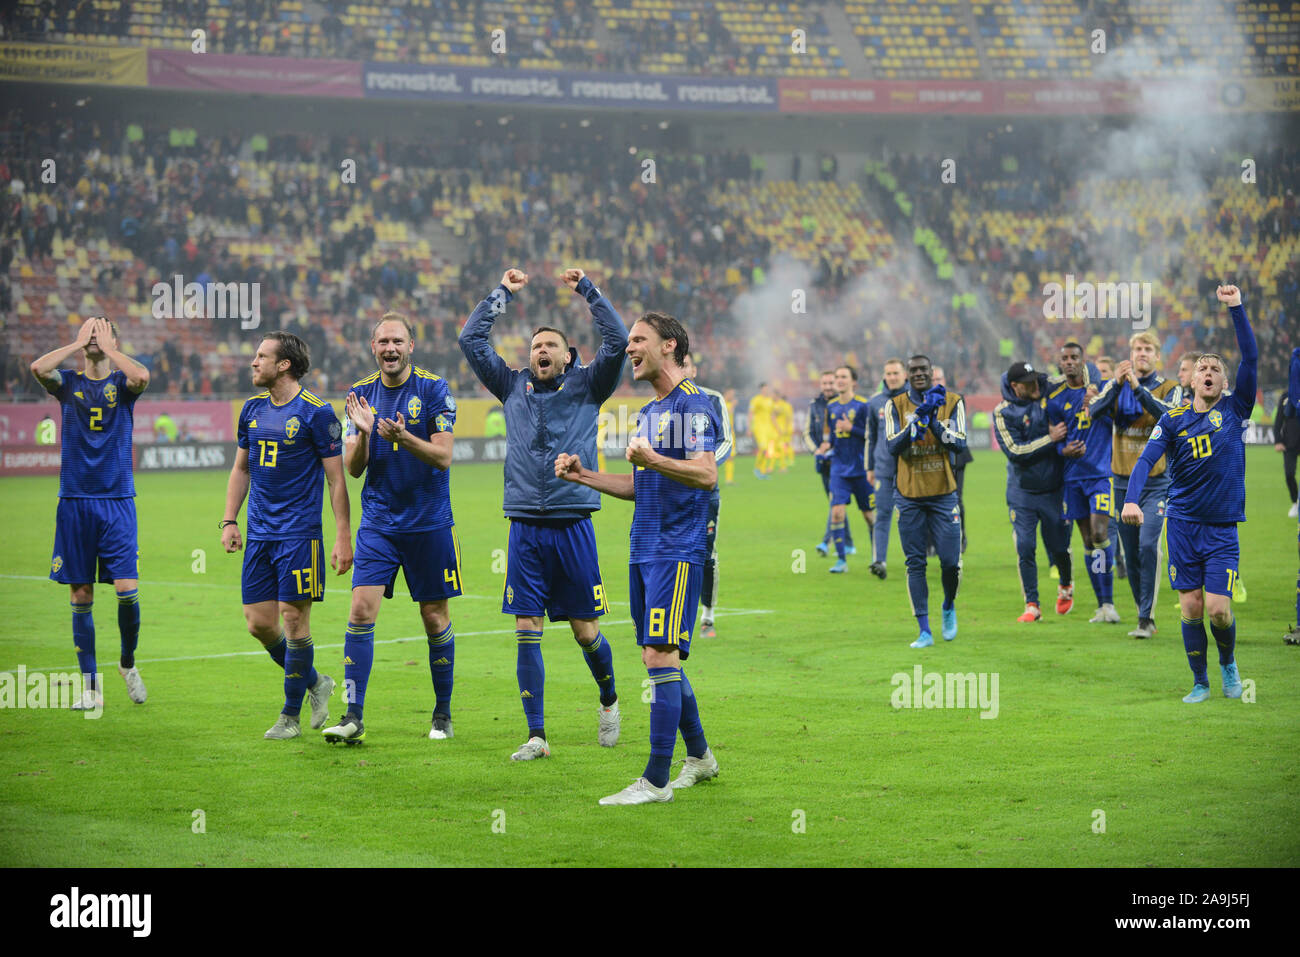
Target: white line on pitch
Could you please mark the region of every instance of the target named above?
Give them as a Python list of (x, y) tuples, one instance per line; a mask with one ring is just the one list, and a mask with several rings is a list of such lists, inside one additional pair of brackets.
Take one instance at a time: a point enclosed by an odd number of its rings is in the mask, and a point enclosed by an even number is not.
[[(239, 590), (239, 585), (208, 582), (180, 582), (146, 581), (141, 580), (138, 585), (152, 587), (201, 587), (232, 590)], [(46, 576), (0, 574), (0, 580), (32, 581), (45, 582), (52, 581)], [(730, 615), (745, 614), (768, 614), (774, 611), (770, 609), (735, 609), (725, 613)], [(493, 595), (463, 594), (455, 597), (478, 600), (499, 601), (501, 594)], [(630, 603), (615, 601), (607, 601), (610, 606), (630, 607)], [(394, 590), (394, 597), (409, 597), (409, 591)], [(106, 583), (97, 583), (109, 587)]]
[[(245, 656), (258, 656), (266, 654), (265, 648), (253, 651), (243, 651), (151, 659), (139, 658), (138, 663), (145, 664), (212, 659)], [(514, 628), (471, 632), (458, 632), (456, 638), (469, 637), (507, 635), (515, 635)], [(727, 611), (715, 610), (715, 618), (760, 614), (772, 614), (772, 610), (745, 610)], [(426, 639), (426, 635), (422, 635), (372, 641), (376, 645), (395, 644)], [(67, 664), (59, 666), (49, 666), (37, 668), (25, 667), (27, 674), (52, 671), (68, 671)], [(632, 620), (603, 621), (602, 626), (618, 626), (633, 625)], [(313, 644), (319, 649), (344, 647), (343, 642), (329, 644)], [(1, 670), (0, 674), (16, 674), (16, 668)]]

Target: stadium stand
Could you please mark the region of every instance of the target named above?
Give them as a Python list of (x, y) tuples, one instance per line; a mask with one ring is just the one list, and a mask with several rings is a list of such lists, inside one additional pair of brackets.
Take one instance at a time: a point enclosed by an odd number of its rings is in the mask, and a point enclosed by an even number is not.
[[(750, 76), (845, 77), (853, 75), (842, 49), (861, 53), (874, 79), (967, 79), (1160, 78), (1295, 75), (1300, 71), (1300, 13), (1288, 2), (1147, 0), (1139, 5), (1128, 0), (846, 0), (841, 5), (762, 0), (426, 0), (390, 4), (280, 0), (22, 0), (0, 12), (0, 34), (10, 39), (191, 49), (193, 29), (204, 29), (209, 52), (336, 58), (444, 65)], [(1092, 31), (1106, 32), (1107, 56), (1091, 51)], [(791, 31), (806, 30), (806, 52), (793, 53)], [(493, 49), (494, 30), (504, 30), (505, 50)], [(831, 22), (849, 27), (833, 31)]]

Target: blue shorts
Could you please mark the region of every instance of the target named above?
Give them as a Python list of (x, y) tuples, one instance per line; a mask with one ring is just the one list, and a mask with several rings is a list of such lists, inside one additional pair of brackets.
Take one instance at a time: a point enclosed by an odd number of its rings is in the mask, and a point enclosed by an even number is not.
[(1230, 597), (1238, 574), (1239, 560), (1239, 544), (1236, 524), (1208, 524), (1172, 518), (1166, 518), (1165, 528), (1168, 559), (1168, 575), (1171, 586), (1178, 591), (1203, 589), (1207, 592)]
[(630, 565), (630, 605), (638, 645), (665, 645), (679, 648), (681, 660), (687, 659), (701, 591), (703, 565), (681, 561), (659, 561)]
[(1108, 476), (1092, 479), (1065, 482), (1063, 491), (1065, 520), (1072, 521), (1086, 519), (1092, 514), (1114, 515), (1113, 478)]
[(831, 505), (848, 505), (855, 496), (860, 510), (866, 511), (875, 510), (875, 495), (874, 490), (864, 475), (853, 477), (836, 476), (833, 472), (830, 479)]
[(546, 613), (552, 622), (571, 619), (592, 619), (606, 614), (608, 606), (599, 567), (593, 525), (590, 518), (562, 520), (535, 520), (511, 518), (508, 540), (506, 577), (501, 612), (518, 616), (539, 617)]
[(95, 499), (87, 498), (67, 498), (59, 500), (56, 516), (56, 531), (49, 578), (65, 585), (110, 583), (117, 579), (138, 579), (138, 550), (136, 512), (134, 498)]
[(408, 590), (413, 601), (424, 602), (439, 601), (462, 595), (459, 543), (453, 525), (433, 530), (399, 533), (379, 530), (362, 525), (358, 530), (354, 555), (352, 588), (367, 586), (384, 586), (384, 598), (391, 598), (399, 566), (403, 571)]
[(246, 542), (241, 578), (242, 600), (245, 605), (274, 600), (286, 602), (323, 601), (324, 565), (322, 539), (304, 539), (284, 540), (250, 540)]

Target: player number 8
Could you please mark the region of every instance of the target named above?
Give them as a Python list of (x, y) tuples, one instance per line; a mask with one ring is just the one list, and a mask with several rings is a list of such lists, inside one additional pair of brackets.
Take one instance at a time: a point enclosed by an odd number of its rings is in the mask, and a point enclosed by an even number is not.
[(666, 614), (664, 608), (650, 608), (648, 634), (649, 637), (662, 637), (664, 634), (664, 626)]

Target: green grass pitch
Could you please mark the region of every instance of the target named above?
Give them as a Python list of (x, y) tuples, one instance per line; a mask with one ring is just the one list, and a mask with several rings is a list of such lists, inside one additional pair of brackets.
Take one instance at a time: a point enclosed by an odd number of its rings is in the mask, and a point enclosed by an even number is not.
[[(761, 484), (741, 458), (735, 485), (724, 489), (720, 528), (721, 598), (717, 640), (696, 639), (688, 668), (722, 774), (665, 805), (604, 809), (595, 803), (640, 775), (648, 749), (649, 710), (626, 602), (629, 504), (608, 499), (596, 519), (623, 716), (623, 738), (615, 750), (597, 747), (595, 687), (565, 626), (548, 626), (544, 643), (550, 759), (519, 765), (507, 760), (525, 732), (515, 679), (513, 622), (498, 612), (503, 575), (492, 567), (505, 543), (500, 466), (455, 466), (452, 483), (467, 595), (451, 604), (458, 637), (453, 740), (427, 741), (432, 692), (417, 608), (401, 594), (381, 610), (362, 746), (329, 746), (312, 731), (289, 743), (262, 740), (281, 706), (282, 676), (245, 630), (239, 603), (239, 558), (222, 553), (217, 530), (226, 475), (215, 472), (138, 476), (143, 624), (138, 659), (151, 696), (132, 706), (114, 669), (118, 640), (112, 588), (99, 586), (95, 612), (107, 707), (100, 721), (58, 710), (0, 710), (0, 865), (338, 866), (983, 865), (1015, 866), (1296, 865), (1300, 860), (1295, 739), (1300, 652), (1279, 640), (1293, 615), (1297, 549), (1275, 452), (1260, 448), (1248, 451), (1249, 521), (1241, 527), (1242, 573), (1250, 599), (1237, 609), (1241, 675), (1256, 682), (1256, 703), (1224, 700), (1211, 660), (1212, 700), (1196, 707), (1180, 703), (1190, 684), (1173, 594), (1162, 581), (1153, 641), (1126, 638), (1136, 619), (1127, 584), (1115, 583), (1123, 626), (1090, 625), (1092, 590), (1080, 577), (1075, 612), (1024, 626), (1004, 495), (1005, 460), (995, 451), (980, 452), (965, 485), (969, 531), (956, 642), (916, 652), (896, 531), (887, 582), (870, 577), (861, 520), (853, 519), (861, 550), (846, 576), (830, 576), (814, 549), (826, 504), (808, 460)], [(47, 582), (58, 480), (6, 479), (1, 485), (5, 547), (0, 554), (0, 666), (74, 670), (67, 588)], [(999, 711), (893, 709), (891, 677), (920, 663), (927, 672), (997, 673)], [(331, 578), (312, 619), (318, 667), (342, 681), (341, 646), (347, 611), (347, 579)], [(931, 562), (932, 612), (938, 616), (938, 570)], [(1045, 600), (1055, 590), (1041, 567)]]

